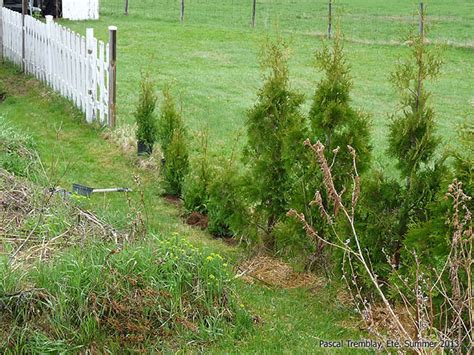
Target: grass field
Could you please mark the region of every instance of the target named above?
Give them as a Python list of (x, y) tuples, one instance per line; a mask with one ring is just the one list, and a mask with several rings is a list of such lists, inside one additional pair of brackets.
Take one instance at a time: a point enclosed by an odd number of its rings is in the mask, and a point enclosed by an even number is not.
[[(238, 12), (247, 12), (229, 1), (217, 2), (211, 6), (211, 1), (192, 1), (188, 4), (189, 20), (181, 23), (173, 1), (152, 2), (148, 0), (130, 2), (130, 16), (123, 16), (122, 0), (104, 0), (102, 4), (102, 17), (98, 22), (64, 22), (68, 27), (85, 34), (85, 27), (94, 27), (99, 38), (107, 40), (107, 25), (118, 25), (118, 114), (120, 124), (133, 122), (133, 113), (141, 71), (149, 69), (154, 73), (159, 87), (169, 81), (174, 82), (174, 89), (181, 99), (186, 121), (194, 131), (208, 126), (213, 143), (225, 142), (237, 134), (243, 127), (246, 111), (256, 101), (256, 93), (261, 84), (259, 68), (259, 51), (265, 37), (275, 32), (274, 26), (250, 28), (246, 22), (238, 23), (232, 20)], [(407, 53), (407, 47), (397, 43), (412, 24), (416, 24), (416, 2), (409, 1), (398, 4), (373, 0), (358, 0), (339, 3), (336, 8), (343, 8), (342, 23), (349, 41), (345, 48), (351, 66), (354, 83), (352, 98), (355, 106), (371, 114), (373, 123), (372, 136), (376, 157), (380, 164), (387, 165), (385, 156), (388, 116), (397, 111), (397, 96), (388, 79), (389, 74), (396, 64), (397, 58)], [(445, 62), (439, 80), (429, 85), (436, 113), (438, 132), (449, 142), (456, 136), (456, 125), (462, 122), (473, 109), (474, 101), (474, 65), (472, 41), (474, 37), (472, 1), (458, 0), (449, 3), (439, 0), (427, 1), (428, 20), (433, 26), (428, 38), (447, 44), (448, 40), (461, 46), (446, 45), (443, 54)], [(290, 24), (280, 19), (280, 29), (289, 42), (292, 52), (290, 67), (293, 87), (304, 93), (307, 99), (303, 110), (307, 112), (310, 99), (320, 75), (312, 66), (315, 51), (321, 46), (322, 38), (314, 34), (324, 32), (326, 24), (322, 8), (326, 5), (321, 2), (313, 6), (320, 7), (314, 28), (296, 20)], [(284, 12), (286, 17), (306, 13), (309, 0), (293, 1), (291, 11)], [(288, 1), (260, 2), (267, 9), (282, 9)], [(207, 15), (222, 14), (229, 17), (210, 23)], [(279, 17), (270, 13), (269, 18), (274, 20)], [(226, 6), (234, 7), (231, 12)]]

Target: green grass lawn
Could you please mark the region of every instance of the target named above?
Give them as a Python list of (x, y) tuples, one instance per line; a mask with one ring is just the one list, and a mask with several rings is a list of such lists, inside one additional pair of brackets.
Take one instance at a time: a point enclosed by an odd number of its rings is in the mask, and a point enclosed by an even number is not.
[[(159, 179), (152, 173), (137, 168), (130, 156), (124, 156), (118, 148), (102, 138), (101, 130), (84, 124), (81, 116), (68, 102), (44, 87), (33, 78), (25, 77), (16, 69), (8, 65), (0, 65), (0, 80), (7, 93), (6, 100), (0, 103), (0, 115), (5, 117), (17, 130), (29, 134), (37, 143), (37, 148), (49, 178), (49, 183), (70, 189), (73, 182), (94, 186), (125, 186), (134, 188), (136, 192), (130, 195), (133, 207), (140, 207), (138, 191), (143, 190), (150, 231), (162, 235), (179, 234), (204, 249), (219, 253), (235, 265), (245, 256), (245, 251), (240, 248), (232, 247), (202, 231), (185, 226), (182, 222), (179, 210), (159, 197)], [(323, 350), (319, 348), (319, 340), (348, 339), (359, 339), (365, 335), (356, 327), (357, 316), (345, 305), (336, 301), (337, 287), (330, 283), (317, 290), (296, 289), (288, 290), (237, 281), (237, 291), (244, 306), (262, 320), (247, 336), (237, 340), (225, 334), (218, 341), (203, 348), (201, 344), (186, 343), (186, 339), (181, 340), (180, 348), (191, 351), (204, 350), (216, 353), (233, 353), (237, 349), (244, 353), (312, 353)], [(118, 227), (126, 228), (130, 218), (127, 197), (121, 193), (102, 196), (94, 196), (85, 204), (110, 223)], [(137, 174), (142, 180), (141, 189), (134, 185), (133, 179)]]
[[(246, 112), (256, 100), (256, 93), (261, 84), (259, 68), (259, 51), (264, 38), (274, 32), (274, 27), (252, 29), (244, 23), (235, 23), (237, 0), (234, 5), (229, 1), (216, 2), (211, 9), (210, 1), (193, 0), (188, 3), (190, 20), (180, 24), (175, 11), (174, 2), (144, 0), (131, 5), (129, 17), (122, 14), (122, 0), (107, 0), (102, 2), (102, 16), (98, 22), (63, 22), (69, 27), (81, 33), (88, 27), (94, 27), (97, 36), (107, 41), (107, 25), (118, 25), (118, 124), (133, 123), (133, 113), (137, 98), (141, 70), (151, 69), (160, 88), (165, 82), (173, 82), (175, 91), (181, 100), (187, 124), (195, 131), (208, 126), (212, 143), (226, 142), (242, 130)], [(339, 6), (346, 8), (342, 21), (348, 38), (358, 40), (348, 42), (345, 47), (354, 82), (352, 97), (355, 107), (372, 114), (372, 137), (376, 159), (382, 166), (386, 166), (385, 153), (389, 116), (398, 110), (398, 97), (388, 78), (399, 57), (407, 53), (407, 47), (390, 43), (401, 38), (399, 27), (407, 30), (412, 23), (416, 23), (416, 1), (410, 1), (399, 4), (369, 0), (359, 0), (348, 2), (341, 2)], [(464, 120), (473, 109), (474, 101), (474, 66), (473, 47), (446, 46), (443, 55), (445, 62), (439, 80), (429, 84), (436, 113), (438, 133), (445, 138), (446, 145), (456, 137), (456, 126)], [(290, 43), (292, 54), (290, 66), (293, 87), (304, 93), (307, 99), (303, 110), (307, 113), (311, 97), (320, 75), (313, 67), (314, 52), (321, 47), (322, 39), (311, 33), (324, 31), (325, 19), (321, 17), (314, 21), (315, 27), (310, 29), (294, 20), (290, 25), (281, 20), (280, 28)], [(433, 32), (427, 37), (439, 41), (450, 40), (457, 43), (466, 43), (474, 38), (473, 17), (473, 2), (458, 0), (448, 3), (441, 0), (427, 1), (428, 20), (433, 24)], [(305, 7), (309, 1), (292, 1), (292, 10), (284, 16), (306, 12)], [(290, 1), (262, 1), (261, 6), (278, 10)], [(228, 18), (211, 23), (204, 14), (226, 14)], [(233, 5), (234, 13), (225, 7)], [(193, 10), (198, 18), (192, 18)]]

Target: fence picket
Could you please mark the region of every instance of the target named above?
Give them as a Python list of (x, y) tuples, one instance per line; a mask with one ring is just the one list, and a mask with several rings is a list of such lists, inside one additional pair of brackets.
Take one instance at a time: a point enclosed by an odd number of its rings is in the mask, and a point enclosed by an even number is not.
[[(97, 119), (102, 125), (108, 122), (109, 89), (108, 74), (108, 45), (96, 39), (92, 29), (88, 29), (86, 38), (54, 22), (51, 16), (46, 16), (46, 24), (30, 16), (25, 16), (25, 61), (26, 71), (68, 99), (80, 110), (85, 113), (87, 122), (91, 123)], [(3, 57), (17, 65), (22, 64), (22, 30), (22, 16), (18, 13), (5, 8), (1, 8), (1, 28)]]

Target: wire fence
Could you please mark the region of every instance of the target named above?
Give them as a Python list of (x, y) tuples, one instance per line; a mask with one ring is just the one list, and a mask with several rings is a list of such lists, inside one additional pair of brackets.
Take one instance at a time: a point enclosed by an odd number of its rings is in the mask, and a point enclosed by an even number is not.
[[(404, 38), (409, 28), (415, 27), (418, 22), (418, 0), (400, 1), (364, 0), (333, 0), (333, 24), (341, 17), (346, 36), (356, 40), (374, 42), (388, 42), (399, 41)], [(252, 26), (254, 0), (128, 0), (129, 16), (168, 22), (179, 22), (182, 16), (183, 23), (195, 25), (205, 25), (221, 27), (248, 28)], [(317, 34), (323, 35), (328, 32), (329, 10), (329, 0), (255, 0), (255, 26), (257, 30), (267, 30), (277, 27), (283, 31)], [(474, 45), (474, 0), (425, 0), (425, 8), (429, 17), (430, 31), (429, 38), (438, 41), (449, 42), (461, 45)], [(126, 0), (101, 0), (101, 14), (107, 16), (124, 15)]]

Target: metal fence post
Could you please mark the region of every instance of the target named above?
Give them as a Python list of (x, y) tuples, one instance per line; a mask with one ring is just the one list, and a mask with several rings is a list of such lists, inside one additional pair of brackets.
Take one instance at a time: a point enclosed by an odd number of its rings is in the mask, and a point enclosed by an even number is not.
[(108, 111), (108, 124), (111, 128), (115, 127), (116, 123), (116, 78), (117, 70), (116, 66), (117, 48), (117, 27), (111, 25), (109, 28), (109, 94), (109, 98), (108, 102), (109, 106)]
[(252, 27), (255, 27), (256, 23), (256, 0), (253, 0), (252, 11)]

